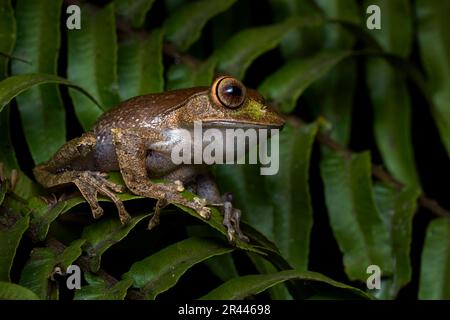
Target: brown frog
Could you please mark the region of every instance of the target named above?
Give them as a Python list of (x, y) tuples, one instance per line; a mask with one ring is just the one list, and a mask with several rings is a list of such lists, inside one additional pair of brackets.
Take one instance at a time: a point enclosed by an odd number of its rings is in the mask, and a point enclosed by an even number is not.
[[(201, 121), (204, 128), (216, 128), (220, 130), (227, 128), (281, 128), (284, 123), (283, 118), (265, 104), (263, 98), (257, 91), (247, 88), (235, 78), (227, 76), (216, 78), (211, 87), (197, 87), (135, 97), (123, 102), (103, 115), (90, 131), (62, 146), (50, 160), (35, 167), (34, 174), (38, 182), (47, 188), (74, 183), (90, 206), (94, 217), (99, 218), (104, 213), (97, 200), (98, 193), (111, 199), (117, 207), (121, 223), (125, 224), (130, 218), (122, 202), (115, 194), (124, 192), (128, 189), (133, 194), (157, 199), (156, 211), (149, 223), (150, 229), (159, 223), (159, 209), (169, 203), (177, 203), (193, 209), (206, 220), (210, 217), (210, 210), (207, 205), (221, 206), (224, 217), (223, 224), (227, 227), (229, 242), (234, 242), (236, 236), (243, 240), (247, 240), (239, 228), (240, 211), (232, 207), (230, 195), (221, 196), (205, 164), (174, 164), (171, 160), (171, 151), (177, 144), (185, 142), (185, 135), (181, 135), (179, 129), (192, 130), (195, 121)], [(120, 171), (126, 187), (107, 180), (107, 172)], [(199, 196), (189, 201), (181, 193), (186, 185)], [(152, 178), (164, 179), (165, 183), (152, 182)]]

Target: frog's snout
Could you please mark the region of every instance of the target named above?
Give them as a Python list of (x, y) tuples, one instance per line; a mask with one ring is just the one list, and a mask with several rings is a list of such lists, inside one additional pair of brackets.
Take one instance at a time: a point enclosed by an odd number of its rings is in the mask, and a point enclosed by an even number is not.
[(266, 119), (269, 126), (280, 130), (285, 126), (286, 120), (282, 114), (281, 114), (276, 110), (272, 107), (268, 105), (264, 105), (263, 110), (264, 110)]

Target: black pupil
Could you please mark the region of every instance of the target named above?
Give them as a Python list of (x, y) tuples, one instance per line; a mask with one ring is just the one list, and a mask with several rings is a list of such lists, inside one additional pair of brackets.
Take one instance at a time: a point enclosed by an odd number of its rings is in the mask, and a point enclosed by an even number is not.
[(229, 86), (224, 89), (226, 95), (227, 94), (232, 96), (235, 97), (240, 97), (242, 95), (242, 91), (240, 87), (232, 85)]

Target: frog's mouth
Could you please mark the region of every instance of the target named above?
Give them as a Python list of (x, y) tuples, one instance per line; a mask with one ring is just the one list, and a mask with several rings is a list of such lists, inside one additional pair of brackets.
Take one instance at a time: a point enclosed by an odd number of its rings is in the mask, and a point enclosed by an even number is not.
[(210, 127), (219, 128), (230, 128), (237, 129), (235, 128), (248, 129), (282, 129), (284, 125), (284, 122), (276, 123), (277, 124), (272, 123), (266, 124), (256, 122), (242, 121), (236, 121), (216, 120), (204, 121), (202, 123), (203, 127), (210, 128)]

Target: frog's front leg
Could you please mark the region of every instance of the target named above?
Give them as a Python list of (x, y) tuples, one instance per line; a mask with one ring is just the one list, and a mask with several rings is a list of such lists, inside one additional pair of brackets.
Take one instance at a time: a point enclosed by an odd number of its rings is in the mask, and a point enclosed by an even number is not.
[[(124, 181), (129, 190), (134, 194), (157, 199), (158, 201), (156, 210), (167, 203), (177, 203), (193, 209), (205, 219), (210, 219), (210, 210), (202, 201), (189, 200), (183, 197), (181, 193), (184, 189), (180, 182), (153, 183), (149, 178), (147, 170), (146, 161), (147, 152), (151, 150), (151, 146), (149, 146), (149, 142), (154, 141), (164, 141), (164, 137), (156, 130), (152, 130), (148, 128), (142, 129), (124, 129), (116, 128), (111, 130), (121, 174)], [(157, 218), (152, 222), (156, 223)], [(156, 217), (158, 216), (158, 212), (156, 212)]]
[(234, 243), (236, 236), (242, 241), (249, 242), (249, 239), (242, 232), (240, 228), (241, 212), (239, 209), (233, 207), (232, 202), (232, 194), (227, 193), (221, 196), (218, 188), (211, 174), (202, 174), (197, 177), (195, 192), (202, 198), (206, 199), (207, 203), (213, 205), (220, 207), (224, 217), (223, 223), (226, 228), (229, 242)]
[(99, 193), (111, 199), (115, 204), (118, 210), (120, 219), (122, 223), (126, 223), (130, 218), (129, 214), (127, 213), (121, 200), (116, 196), (114, 192), (125, 192), (124, 187), (111, 182), (106, 179), (107, 174), (90, 170), (88, 165), (82, 171), (79, 164), (74, 167), (74, 163), (88, 159), (94, 150), (96, 145), (96, 137), (91, 133), (86, 133), (82, 136), (72, 140), (63, 145), (50, 160), (35, 167), (33, 171), (35, 177), (38, 182), (45, 187), (49, 188), (67, 184), (74, 183), (77, 187), (90, 206), (94, 218), (98, 218), (103, 215), (103, 210), (98, 203), (97, 198), (97, 194)]

